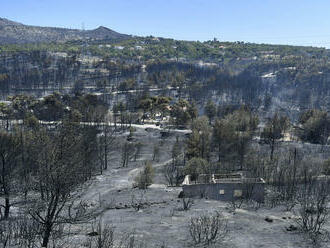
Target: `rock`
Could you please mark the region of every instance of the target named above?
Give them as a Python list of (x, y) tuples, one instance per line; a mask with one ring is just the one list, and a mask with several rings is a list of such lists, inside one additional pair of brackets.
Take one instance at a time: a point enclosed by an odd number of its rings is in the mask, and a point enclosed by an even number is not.
[(285, 229), (290, 232), (291, 231), (297, 231), (298, 229), (296, 226), (292, 225), (291, 225)]
[(98, 236), (99, 235), (98, 232), (94, 231), (89, 233), (88, 232), (87, 236)]
[(161, 131), (160, 133), (162, 138), (166, 138), (172, 136), (170, 135), (174, 135), (170, 132), (166, 131)]
[(270, 223), (274, 222), (273, 221), (273, 219), (268, 216), (265, 218), (265, 222), (266, 221)]
[(178, 198), (184, 198), (184, 192), (183, 191), (179, 191), (181, 192), (179, 193)]

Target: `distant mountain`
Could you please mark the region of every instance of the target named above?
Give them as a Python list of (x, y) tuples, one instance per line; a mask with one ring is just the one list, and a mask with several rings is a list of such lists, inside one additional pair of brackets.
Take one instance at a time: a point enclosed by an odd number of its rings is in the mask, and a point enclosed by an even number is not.
[(130, 37), (129, 35), (121, 34), (114, 31), (108, 28), (101, 26), (97, 29), (84, 31), (76, 29), (72, 29), (49, 27), (43, 27), (26, 25), (3, 18), (0, 18), (0, 44), (22, 44), (26, 43), (55, 42), (64, 42), (74, 40), (80, 40), (84, 39), (91, 40), (117, 40), (126, 39)]

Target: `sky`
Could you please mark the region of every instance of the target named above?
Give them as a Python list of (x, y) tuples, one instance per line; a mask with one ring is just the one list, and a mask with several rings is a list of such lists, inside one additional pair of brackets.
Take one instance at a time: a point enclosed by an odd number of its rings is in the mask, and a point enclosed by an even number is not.
[(196, 40), (203, 41), (215, 38), (221, 41), (238, 41), (263, 43), (299, 45), (330, 47), (330, 0), (216, 0), (0, 0), (0, 17), (31, 25), (60, 27), (93, 29), (99, 26), (105, 26), (121, 33), (143, 36), (151, 35), (182, 40)]

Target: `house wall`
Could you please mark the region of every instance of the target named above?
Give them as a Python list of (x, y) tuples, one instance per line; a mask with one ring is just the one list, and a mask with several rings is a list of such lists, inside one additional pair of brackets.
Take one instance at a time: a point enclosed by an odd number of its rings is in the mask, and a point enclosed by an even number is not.
[[(262, 183), (245, 184), (239, 183), (214, 183), (212, 184), (199, 184), (183, 185), (183, 192), (186, 197), (202, 197), (217, 200), (227, 201), (231, 201), (237, 197), (234, 196), (235, 190), (242, 190), (242, 197), (246, 197), (250, 196), (250, 198), (258, 202), (264, 202), (264, 184)], [(224, 190), (224, 194), (220, 194), (220, 190)]]

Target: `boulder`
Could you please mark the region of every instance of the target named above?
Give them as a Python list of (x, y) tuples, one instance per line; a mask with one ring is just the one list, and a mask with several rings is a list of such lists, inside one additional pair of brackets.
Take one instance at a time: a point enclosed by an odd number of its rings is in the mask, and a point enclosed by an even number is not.
[(292, 225), (291, 225), (285, 229), (290, 232), (293, 231), (297, 231), (298, 229), (296, 226)]
[(274, 220), (270, 217), (268, 215), (265, 219), (265, 221), (269, 222), (270, 223), (274, 222), (272, 221)]
[(94, 231), (89, 233), (88, 232), (87, 236), (91, 236), (91, 237), (100, 235), (97, 233), (99, 232)]

